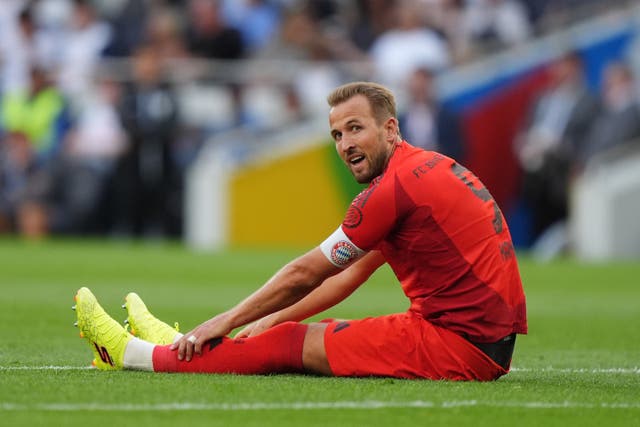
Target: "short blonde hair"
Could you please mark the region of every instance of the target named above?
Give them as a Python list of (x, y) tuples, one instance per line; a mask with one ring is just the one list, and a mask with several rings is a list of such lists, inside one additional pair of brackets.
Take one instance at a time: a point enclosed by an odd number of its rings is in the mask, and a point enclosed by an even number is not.
[(327, 98), (329, 106), (333, 107), (347, 101), (357, 95), (362, 95), (366, 97), (371, 107), (374, 116), (378, 124), (380, 124), (390, 117), (396, 118), (396, 105), (394, 95), (389, 89), (382, 85), (371, 82), (359, 81), (342, 85), (332, 91)]

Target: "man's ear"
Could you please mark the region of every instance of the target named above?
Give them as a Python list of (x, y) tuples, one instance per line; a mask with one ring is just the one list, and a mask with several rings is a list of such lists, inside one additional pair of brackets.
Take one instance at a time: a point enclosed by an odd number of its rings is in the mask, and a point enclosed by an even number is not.
[(393, 117), (389, 117), (385, 123), (385, 138), (387, 142), (391, 142), (395, 143), (397, 139), (399, 133), (398, 124), (398, 120)]

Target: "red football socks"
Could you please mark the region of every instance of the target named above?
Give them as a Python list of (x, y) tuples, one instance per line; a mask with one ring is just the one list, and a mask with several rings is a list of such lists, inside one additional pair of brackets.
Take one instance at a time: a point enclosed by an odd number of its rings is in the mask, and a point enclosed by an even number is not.
[(178, 360), (178, 352), (169, 350), (169, 346), (155, 346), (153, 353), (154, 372), (228, 373), (245, 374), (291, 373), (303, 372), (302, 357), (302, 351), (307, 325), (294, 322), (286, 322), (270, 329), (257, 336), (244, 339), (232, 339), (227, 337), (211, 340), (203, 345), (201, 355), (195, 354), (190, 362)]

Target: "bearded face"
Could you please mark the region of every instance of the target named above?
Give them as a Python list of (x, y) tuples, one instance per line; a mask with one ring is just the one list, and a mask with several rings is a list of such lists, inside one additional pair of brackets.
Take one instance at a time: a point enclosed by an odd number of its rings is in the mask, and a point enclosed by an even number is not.
[(331, 134), (335, 142), (338, 153), (358, 183), (368, 183), (376, 177), (382, 174), (392, 153), (398, 137), (397, 132), (397, 123), (395, 118), (390, 118), (382, 124), (378, 123), (371, 109), (369, 102), (366, 97), (358, 95), (332, 108), (329, 115)]

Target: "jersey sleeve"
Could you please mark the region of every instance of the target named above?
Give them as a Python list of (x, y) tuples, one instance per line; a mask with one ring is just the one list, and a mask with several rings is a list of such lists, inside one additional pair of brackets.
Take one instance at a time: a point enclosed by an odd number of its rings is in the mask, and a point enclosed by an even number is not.
[(359, 194), (352, 202), (343, 221), (342, 226), (343, 231), (355, 245), (367, 251), (375, 248), (392, 230), (401, 214), (397, 209), (396, 202), (395, 186), (393, 177), (387, 177), (388, 179), (379, 179), (373, 182), (370, 187)]

